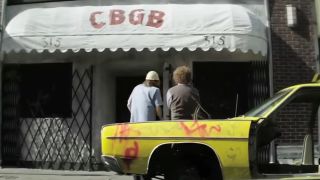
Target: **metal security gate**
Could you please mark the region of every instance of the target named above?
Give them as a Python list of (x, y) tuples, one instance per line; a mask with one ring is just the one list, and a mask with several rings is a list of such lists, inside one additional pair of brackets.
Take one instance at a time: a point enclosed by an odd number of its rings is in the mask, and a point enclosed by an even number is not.
[(249, 101), (249, 105), (250, 109), (258, 105), (268, 98), (270, 97), (269, 77), (269, 72), (268, 63), (270, 63), (266, 60), (262, 60), (260, 61), (253, 61), (251, 62), (251, 66), (252, 72), (250, 76), (251, 81), (249, 93), (249, 99), (252, 101)]
[(1, 143), (1, 149), (2, 165), (11, 166), (15, 166), (19, 158), (18, 141), (17, 134), (19, 134), (19, 110), (18, 106), (19, 102), (19, 76), (17, 73), (16, 67), (9, 65), (3, 67), (2, 78), (3, 76), (2, 83), (2, 117), (1, 138), (2, 142)]
[(31, 116), (26, 118), (22, 116), (21, 101), (21, 94), (22, 94), (20, 73), (22, 65), (12, 65), (4, 67), (3, 92), (3, 111), (2, 134), (2, 148), (3, 166), (8, 166), (29, 167), (51, 169), (59, 169), (88, 170), (92, 169), (92, 83), (93, 67), (86, 68), (82, 70), (77, 69), (72, 71), (72, 79), (71, 112), (70, 117), (46, 117), (45, 108), (36, 103), (30, 103), (27, 108)]
[[(261, 61), (254, 61), (251, 63), (252, 71), (251, 75), (252, 83), (250, 87), (249, 96), (249, 98), (253, 100), (251, 101), (250, 102), (250, 107), (252, 108), (260, 104), (265, 100), (270, 97), (269, 76), (269, 65), (267, 60), (263, 60)], [(257, 163), (260, 164), (266, 164), (270, 162), (270, 154), (271, 146), (272, 145), (268, 144), (261, 147), (260, 146), (257, 150)]]

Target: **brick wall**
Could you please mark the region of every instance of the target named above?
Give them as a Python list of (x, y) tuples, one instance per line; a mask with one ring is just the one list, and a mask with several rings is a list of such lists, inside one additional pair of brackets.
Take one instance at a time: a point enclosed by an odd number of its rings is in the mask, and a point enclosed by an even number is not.
[[(294, 84), (310, 82), (316, 70), (315, 46), (314, 45), (315, 32), (313, 28), (313, 16), (312, 11), (314, 7), (314, 0), (270, 0), (269, 3), (271, 22), (272, 49), (273, 71), (273, 76), (274, 92), (275, 92), (283, 88)], [(292, 110), (294, 111), (284, 111), (281, 116), (280, 123), (282, 130), (287, 136), (284, 136), (281, 141), (283, 143), (288, 143), (302, 144), (302, 137), (301, 132), (306, 132), (306, 129), (299, 128), (299, 131), (293, 130), (301, 124), (305, 124), (308, 118), (294, 113), (298, 111)], [(297, 8), (298, 19), (298, 23), (297, 27), (291, 28), (287, 27), (286, 12), (286, 4), (291, 4)]]
[(3, 0), (0, 0), (0, 20), (2, 17), (1, 18), (2, 15), (2, 6)]

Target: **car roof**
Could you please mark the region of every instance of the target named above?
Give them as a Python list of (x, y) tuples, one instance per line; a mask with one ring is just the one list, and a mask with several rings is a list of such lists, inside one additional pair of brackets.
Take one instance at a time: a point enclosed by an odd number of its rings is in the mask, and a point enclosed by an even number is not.
[(305, 87), (320, 87), (320, 83), (308, 83), (304, 84), (299, 84), (291, 86), (281, 90), (282, 91), (278, 91), (280, 92), (294, 89), (299, 89)]

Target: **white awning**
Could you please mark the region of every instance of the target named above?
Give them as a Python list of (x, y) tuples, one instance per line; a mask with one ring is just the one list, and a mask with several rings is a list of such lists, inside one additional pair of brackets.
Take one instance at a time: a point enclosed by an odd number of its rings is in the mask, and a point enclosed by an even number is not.
[[(232, 52), (238, 50), (245, 52), (251, 51), (256, 54), (266, 55), (267, 49), (266, 27), (255, 15), (247, 9), (239, 5), (223, 4), (154, 4), (95, 6), (58, 6), (50, 7), (50, 3), (39, 3), (36, 5), (21, 5), (9, 6), (7, 10), (7, 24), (4, 35), (3, 42), (3, 50), (7, 53), (24, 51), (29, 52), (33, 50), (40, 52), (47, 50), (51, 52), (59, 51), (64, 52), (71, 50), (76, 52), (83, 49), (89, 52), (95, 49), (102, 51), (109, 49), (114, 52), (120, 48), (127, 51), (133, 48), (139, 51), (146, 49), (153, 51), (159, 48), (165, 51), (173, 48), (179, 51), (186, 48), (192, 51), (200, 48), (205, 51), (211, 49), (218, 51), (223, 49), (227, 49)], [(48, 4), (39, 8), (39, 4)]]

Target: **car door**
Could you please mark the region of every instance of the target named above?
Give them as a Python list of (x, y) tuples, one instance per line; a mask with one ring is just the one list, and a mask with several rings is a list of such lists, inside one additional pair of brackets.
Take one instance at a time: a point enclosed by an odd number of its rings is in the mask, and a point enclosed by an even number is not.
[[(318, 164), (319, 160), (315, 159), (314, 154), (315, 130), (314, 130), (318, 120), (318, 112), (320, 100), (320, 88), (317, 84), (313, 85), (298, 86), (281, 92), (276, 95), (273, 101), (270, 101), (265, 107), (255, 111), (255, 113), (263, 117), (260, 123), (260, 129), (257, 133), (257, 151), (263, 148), (270, 150), (269, 144), (272, 140), (275, 141), (276, 147), (276, 162), (271, 163), (268, 161), (261, 161), (257, 163), (259, 173), (271, 177), (275, 175), (284, 175), (290, 177), (305, 174), (318, 173)], [(258, 151), (257, 157), (261, 156)], [(286, 149), (284, 147), (292, 147)]]

